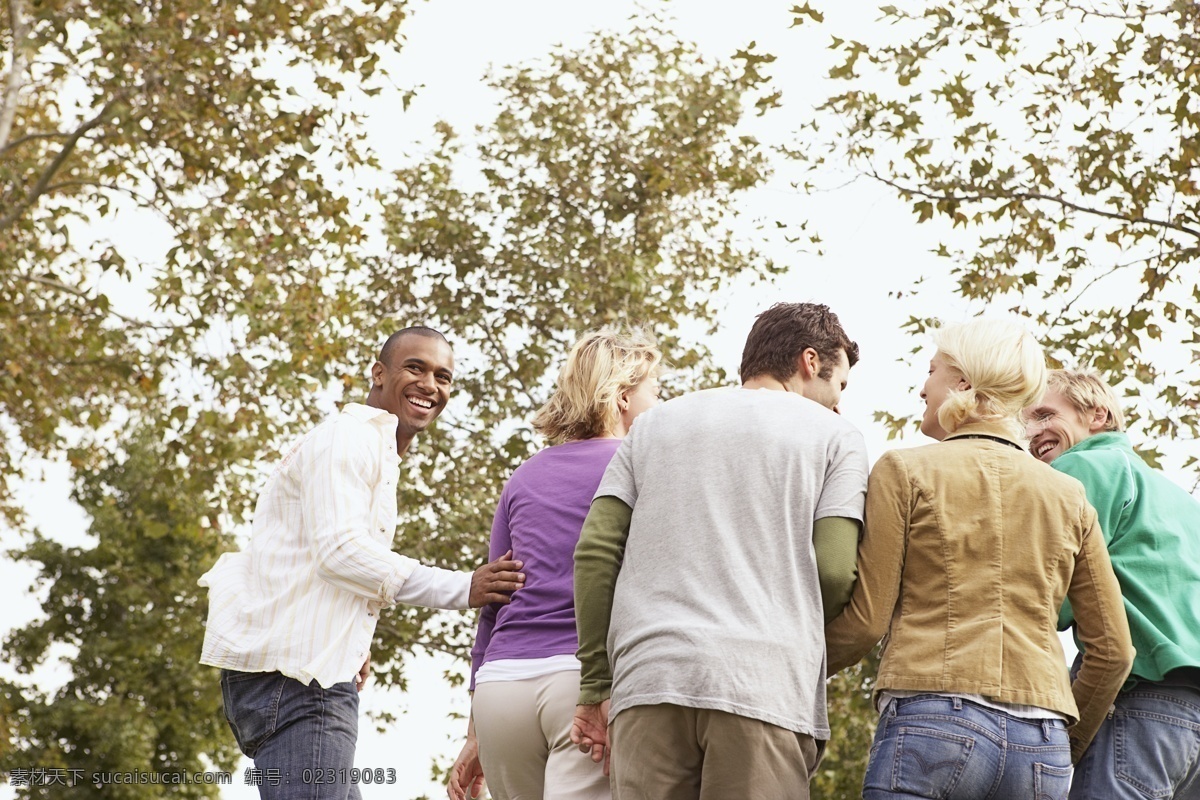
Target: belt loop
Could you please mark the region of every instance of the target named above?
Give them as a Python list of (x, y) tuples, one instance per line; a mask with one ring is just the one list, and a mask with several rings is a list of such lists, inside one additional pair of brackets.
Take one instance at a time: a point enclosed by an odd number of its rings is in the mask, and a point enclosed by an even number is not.
[(960, 711), (962, 708), (962, 699), (959, 697), (953, 697), (953, 707), (955, 711)]
[(1051, 741), (1051, 732), (1054, 726), (1049, 718), (1044, 718), (1042, 721), (1042, 725), (1044, 741)]

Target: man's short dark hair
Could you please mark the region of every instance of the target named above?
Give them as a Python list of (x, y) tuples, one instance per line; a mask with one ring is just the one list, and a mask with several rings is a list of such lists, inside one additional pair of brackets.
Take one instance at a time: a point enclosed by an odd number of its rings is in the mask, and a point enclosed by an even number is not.
[(739, 371), (742, 382), (766, 374), (780, 381), (787, 381), (797, 372), (799, 355), (807, 348), (813, 348), (819, 356), (822, 364), (818, 377), (826, 380), (831, 376), (834, 365), (840, 361), (838, 351), (844, 349), (851, 367), (859, 360), (859, 346), (848, 338), (837, 317), (826, 305), (809, 303), (777, 303), (759, 315), (746, 341)]
[(412, 325), (397, 331), (389, 336), (381, 348), (378, 357), (379, 362), (389, 366), (392, 354), (401, 339), (408, 335), (414, 335), (442, 339), (447, 345), (451, 344), (442, 333), (434, 328), (422, 325)]

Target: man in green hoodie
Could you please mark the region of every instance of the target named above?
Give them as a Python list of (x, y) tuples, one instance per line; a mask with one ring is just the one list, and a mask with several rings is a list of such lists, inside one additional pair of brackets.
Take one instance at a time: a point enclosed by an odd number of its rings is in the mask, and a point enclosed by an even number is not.
[[(1096, 374), (1059, 370), (1051, 373), (1045, 400), (1025, 412), (1031, 454), (1081, 482), (1097, 514), (1121, 588), (1136, 654), (1131, 674), (1089, 750), (1077, 766), (1070, 791), (1070, 799), (1200, 798), (1200, 502), (1136, 456), (1124, 431), (1123, 415), (1113, 390)], [(1060, 612), (1059, 629), (1073, 625), (1073, 613), (1068, 603)]]

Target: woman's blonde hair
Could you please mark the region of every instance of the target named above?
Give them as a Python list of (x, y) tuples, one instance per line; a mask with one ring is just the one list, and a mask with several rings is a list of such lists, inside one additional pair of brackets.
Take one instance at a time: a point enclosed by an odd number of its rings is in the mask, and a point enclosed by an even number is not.
[(937, 413), (939, 423), (946, 432), (952, 433), (965, 423), (976, 421), (1001, 422), (1016, 438), (1024, 439), (1024, 428), (1020, 416), (1023, 409), (1040, 401), (1047, 387), (1047, 370), (1043, 348), (1024, 327), (1013, 321), (978, 319), (964, 324), (941, 328), (934, 334), (935, 344), (948, 365), (963, 375), (970, 388), (950, 391)]
[(593, 438), (610, 434), (616, 430), (620, 418), (619, 399), (622, 393), (634, 388), (649, 377), (661, 362), (662, 356), (652, 336), (640, 328), (624, 330), (607, 326), (584, 334), (573, 347), (560, 372), (554, 394), (537, 412), (532, 421), (534, 429), (552, 443)]

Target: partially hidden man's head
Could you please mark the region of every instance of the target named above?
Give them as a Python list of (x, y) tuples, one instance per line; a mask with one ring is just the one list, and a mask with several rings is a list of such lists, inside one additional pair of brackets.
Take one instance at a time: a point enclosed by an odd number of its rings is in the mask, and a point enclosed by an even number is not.
[(859, 346), (847, 336), (836, 315), (826, 305), (810, 303), (777, 303), (759, 315), (746, 341), (739, 370), (740, 377), (743, 383), (755, 378), (768, 376), (811, 399), (831, 409), (836, 407), (847, 381), (849, 369), (859, 361)]
[(1024, 410), (1027, 436), (1030, 440), (1030, 452), (1045, 463), (1049, 463), (1082, 441), (1100, 433), (1125, 430), (1125, 420), (1116, 394), (1098, 373), (1087, 371), (1055, 370), (1049, 374), (1047, 391), (1042, 401)]
[(440, 414), (448, 402), (454, 375), (454, 361), (452, 348), (443, 334), (435, 329), (420, 325), (404, 328), (388, 337), (371, 369), (371, 404), (391, 413), (399, 419), (398, 435), (411, 436), (424, 429)]

